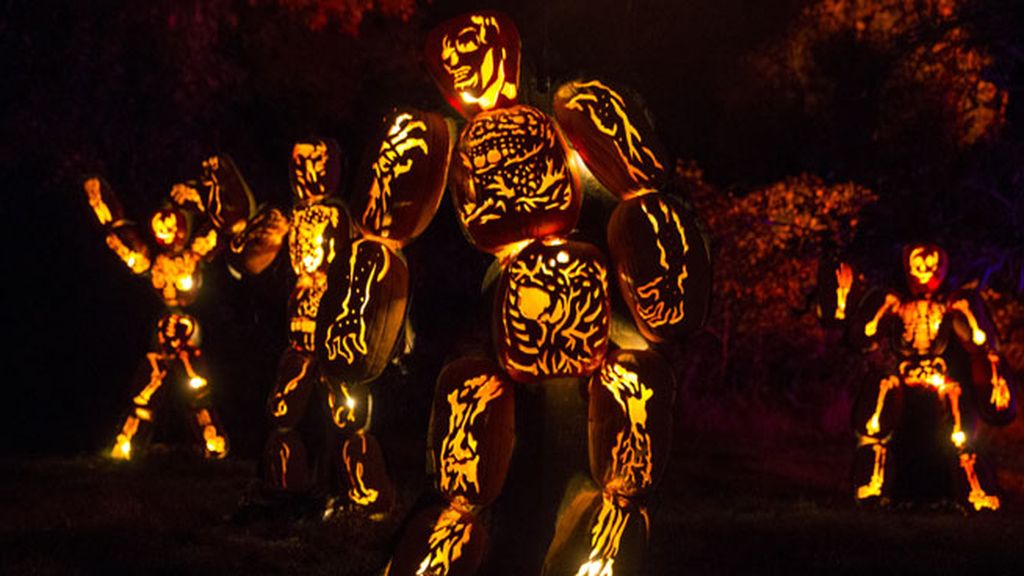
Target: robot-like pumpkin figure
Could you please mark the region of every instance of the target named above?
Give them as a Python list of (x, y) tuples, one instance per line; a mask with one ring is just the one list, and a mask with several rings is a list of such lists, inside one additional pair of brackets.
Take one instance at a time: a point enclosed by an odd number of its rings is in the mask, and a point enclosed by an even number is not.
[[(955, 291), (947, 296), (939, 292), (949, 268), (945, 250), (934, 244), (919, 243), (906, 246), (903, 251), (903, 263), (909, 295), (887, 292), (865, 297), (865, 302), (853, 316), (849, 327), (854, 343), (869, 344), (886, 335), (890, 336), (897, 363), (889, 373), (865, 388), (855, 407), (853, 417), (858, 443), (854, 464), (855, 498), (863, 502), (884, 500), (891, 496), (890, 472), (893, 468), (893, 458), (910, 458), (913, 454), (892, 454), (890, 445), (894, 436), (900, 434), (906, 395), (913, 394), (930, 396), (944, 408), (944, 437), (953, 461), (956, 497), (967, 510), (998, 510), (1001, 504), (990, 473), (979, 459), (974, 444), (974, 420), (978, 415), (991, 424), (1004, 425), (1015, 417), (1013, 388), (1008, 381), (994, 339), (995, 333), (977, 296), (967, 291)], [(822, 292), (837, 303), (821, 306), (835, 318), (847, 315), (850, 305), (842, 302), (855, 289), (850, 264), (830, 262), (837, 278)], [(952, 338), (956, 339), (970, 358), (970, 374), (961, 381), (954, 377), (948, 347)]]
[(214, 156), (203, 162), (200, 184), (177, 184), (172, 188), (168, 205), (155, 213), (149, 223), (156, 248), (149, 246), (136, 224), (126, 219), (121, 203), (109, 185), (99, 177), (86, 178), (83, 186), (91, 211), (106, 233), (106, 243), (134, 275), (147, 275), (152, 287), (167, 309), (157, 323), (154, 346), (140, 367), (138, 389), (110, 452), (111, 458), (127, 460), (144, 451), (150, 439), (154, 420), (167, 377), (172, 372), (181, 377), (189, 398), (191, 428), (205, 458), (224, 458), (228, 452), (228, 439), (210, 402), (210, 385), (201, 366), (201, 333), (199, 321), (186, 310), (195, 301), (202, 284), (202, 268), (221, 251), (227, 240), (242, 229), (253, 208), (252, 196), (229, 158)]
[[(613, 351), (608, 274), (613, 271), (641, 335), (656, 344), (697, 329), (706, 317), (710, 284), (709, 252), (693, 216), (673, 197), (659, 193), (669, 165), (637, 100), (601, 81), (570, 82), (557, 91), (553, 108), (559, 124), (538, 109), (518, 102), (519, 38), (514, 24), (500, 12), (478, 12), (451, 19), (427, 35), (426, 67), (449, 102), (466, 120), (454, 149), (451, 189), (458, 219), (471, 245), (496, 256), (499, 272), (491, 321), (495, 358), (463, 358), (447, 365), (438, 381), (431, 427), (431, 467), (437, 474), (437, 490), (448, 502), (447, 508), (429, 509), (413, 520), (393, 556), (387, 574), (474, 574), (483, 557), (488, 532), (480, 514), (502, 486), (514, 438), (514, 386), (590, 377), (590, 462), (596, 490), (579, 495), (559, 524), (544, 564), (545, 573), (606, 574), (637, 569), (647, 540), (648, 524), (643, 498), (651, 492), (667, 460), (675, 384), (671, 368), (655, 351)], [(625, 201), (616, 208), (607, 232), (615, 269), (595, 245), (568, 238), (576, 226), (583, 198), (577, 167), (562, 136), (563, 129), (588, 168), (614, 196)]]

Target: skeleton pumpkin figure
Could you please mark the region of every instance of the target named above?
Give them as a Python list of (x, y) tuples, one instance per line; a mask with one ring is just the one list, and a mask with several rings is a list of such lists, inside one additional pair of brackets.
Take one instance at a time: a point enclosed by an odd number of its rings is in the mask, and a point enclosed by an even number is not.
[[(891, 439), (900, 433), (907, 398), (911, 395), (931, 397), (943, 407), (945, 432), (956, 478), (956, 497), (969, 510), (998, 510), (1001, 504), (990, 474), (979, 460), (973, 444), (974, 419), (978, 415), (991, 424), (1007, 424), (1015, 415), (1012, 388), (1007, 380), (983, 306), (975, 295), (961, 290), (944, 296), (939, 292), (948, 270), (948, 259), (944, 250), (933, 244), (919, 243), (904, 247), (903, 261), (909, 295), (888, 292), (868, 297), (854, 316), (850, 328), (855, 341), (869, 343), (888, 334), (898, 359), (892, 371), (865, 388), (854, 409), (854, 422), (859, 441), (854, 463), (855, 497), (858, 501), (887, 500), (892, 494), (890, 476), (893, 458), (908, 458), (910, 454), (891, 454)], [(970, 358), (971, 376), (963, 381), (953, 375), (948, 348), (954, 337)], [(842, 290), (836, 290), (837, 297), (844, 295)]]
[(201, 268), (220, 253), (226, 238), (238, 231), (237, 220), (253, 206), (248, 189), (228, 158), (214, 156), (204, 161), (200, 190), (192, 183), (177, 184), (170, 191), (168, 204), (150, 218), (150, 231), (155, 242), (155, 249), (149, 246), (136, 224), (126, 219), (120, 201), (107, 183), (99, 177), (88, 177), (82, 185), (93, 216), (106, 233), (106, 244), (133, 274), (149, 276), (150, 284), (166, 308), (156, 327), (153, 346), (140, 366), (136, 392), (109, 454), (113, 459), (128, 460), (144, 452), (150, 440), (153, 425), (168, 375), (172, 373), (181, 380), (189, 399), (190, 425), (202, 454), (208, 458), (224, 458), (228, 452), (228, 440), (210, 398), (210, 385), (201, 362), (201, 332), (198, 319), (188, 313), (187, 308), (195, 301), (202, 284)]

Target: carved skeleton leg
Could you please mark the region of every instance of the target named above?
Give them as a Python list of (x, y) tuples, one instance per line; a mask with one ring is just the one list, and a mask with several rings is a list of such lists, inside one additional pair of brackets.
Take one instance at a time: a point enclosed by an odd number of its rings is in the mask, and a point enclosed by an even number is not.
[(178, 359), (187, 378), (187, 388), (190, 393), (191, 427), (198, 443), (202, 448), (204, 457), (210, 459), (221, 459), (227, 456), (229, 447), (228, 441), (218, 416), (211, 404), (208, 380), (200, 374), (193, 365), (195, 360), (201, 355), (200, 349), (186, 348), (178, 351)]
[(481, 357), (466, 357), (446, 365), (438, 379), (428, 439), (431, 465), (436, 473), (436, 487), (448, 503), (446, 507), (434, 506), (422, 511), (410, 524), (397, 549), (386, 573), (390, 576), (421, 574), (439, 575), (474, 574), (481, 564), (488, 532), (480, 519), (480, 512), (498, 496), (504, 483), (515, 440), (514, 403), (514, 387), (494, 361)]
[(969, 448), (967, 435), (964, 430), (964, 426), (961, 399), (962, 390), (960, 384), (951, 380), (947, 380), (945, 385), (940, 390), (940, 395), (947, 401), (952, 419), (952, 432), (950, 438), (957, 451), (958, 465), (957, 471), (960, 476), (960, 497), (966, 507), (975, 511), (980, 511), (984, 509), (995, 510), (1000, 509), (1000, 500), (998, 496), (992, 494), (984, 488), (982, 478), (979, 474), (981, 466), (976, 453)]
[(888, 447), (894, 428), (902, 413), (902, 391), (899, 378), (893, 374), (879, 380), (878, 385), (865, 388), (854, 409), (854, 428), (858, 437), (858, 446), (854, 454), (853, 477), (855, 489), (854, 498), (860, 502), (876, 499), (883, 499), (888, 495), (887, 482), (887, 468), (890, 463), (890, 457)]
[(122, 460), (129, 460), (136, 454), (144, 450), (150, 439), (157, 400), (157, 395), (167, 375), (167, 365), (161, 353), (149, 352), (140, 366), (137, 377), (141, 380), (140, 390), (133, 398), (131, 411), (124, 420), (110, 453), (111, 458)]
[(316, 381), (313, 375), (313, 355), (290, 348), (284, 352), (279, 362), (276, 383), (268, 399), (267, 406), (267, 416), (272, 429), (265, 446), (262, 466), (264, 488), (274, 492), (304, 492), (310, 487), (310, 473), (306, 447), (301, 435), (294, 429), (305, 416), (311, 393)]

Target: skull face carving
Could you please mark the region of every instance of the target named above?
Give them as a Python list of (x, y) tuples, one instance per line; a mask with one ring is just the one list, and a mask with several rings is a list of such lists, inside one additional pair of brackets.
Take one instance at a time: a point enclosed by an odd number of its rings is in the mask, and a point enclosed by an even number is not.
[(692, 219), (673, 198), (662, 194), (648, 194), (623, 202), (617, 207), (610, 220), (608, 232), (610, 250), (615, 261), (620, 288), (640, 332), (648, 340), (659, 342), (679, 331), (703, 322), (710, 293), (710, 262), (703, 240)]
[(493, 12), (482, 12), (462, 16), (446, 22), (433, 31), (428, 38), (426, 48), (428, 67), (433, 77), (452, 105), (464, 116), (471, 117), (477, 113), (514, 103), (518, 93), (520, 44), (518, 33), (513, 23), (504, 15)]
[(165, 248), (180, 249), (184, 244), (188, 233), (186, 216), (181, 212), (172, 208), (166, 208), (157, 212), (151, 219), (151, 228), (158, 245)]
[(935, 292), (944, 281), (948, 268), (948, 258), (944, 250), (935, 245), (927, 244), (915, 244), (904, 249), (904, 267), (910, 291), (915, 294), (929, 294)]
[(340, 177), (340, 161), (336, 145), (333, 141), (325, 140), (316, 140), (309, 142), (297, 142), (293, 147), (291, 162), (291, 183), (296, 202), (300, 204), (315, 202), (333, 193), (337, 187)]
[(494, 253), (511, 244), (528, 239), (567, 232), (576, 225), (582, 200), (574, 175), (568, 168), (562, 139), (549, 118), (538, 110), (526, 105), (481, 113), (463, 128), (458, 144), (458, 158), (453, 167), (454, 191), (458, 215), (464, 230), (478, 249)]
[(597, 249), (589, 244), (559, 240), (535, 241), (512, 259), (506, 270), (498, 293), (495, 330), (500, 359), (504, 368), (515, 380), (523, 382), (542, 377), (577, 376), (590, 373), (599, 365), (607, 348), (609, 324), (609, 306), (603, 257)]

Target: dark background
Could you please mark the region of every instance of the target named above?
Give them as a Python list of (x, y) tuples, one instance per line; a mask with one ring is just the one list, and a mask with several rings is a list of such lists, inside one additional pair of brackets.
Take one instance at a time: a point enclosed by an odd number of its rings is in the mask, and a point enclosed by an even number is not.
[[(25, 455), (97, 453), (106, 447), (129, 400), (131, 375), (147, 349), (161, 306), (145, 280), (133, 278), (108, 251), (90, 217), (80, 186), (82, 175), (101, 172), (118, 191), (129, 214), (142, 221), (162, 203), (172, 183), (195, 176), (201, 159), (213, 151), (231, 154), (260, 202), (289, 207), (286, 159), (294, 140), (316, 133), (337, 138), (350, 159), (357, 158), (383, 114), (395, 103), (454, 113), (443, 102), (422, 66), (421, 43), (431, 25), (470, 8), (495, 7), (510, 13), (523, 36), (523, 98), (545, 109), (559, 82), (590, 74), (630, 85), (646, 98), (660, 136), (672, 156), (698, 161), (710, 183), (736, 196), (792, 174), (811, 171), (830, 181), (855, 180), (873, 188), (882, 199), (866, 218), (852, 251), (875, 256), (868, 272), (882, 281), (899, 282), (896, 260), (900, 243), (922, 235), (948, 241), (960, 282), (986, 263), (978, 254), (1019, 254), (1021, 237), (1015, 213), (990, 200), (984, 189), (1007, 195), (1020, 211), (1022, 20), (1020, 7), (1009, 1), (968, 1), (965, 22), (994, 59), (987, 76), (1010, 95), (1005, 125), (997, 140), (967, 148), (950, 146), (922, 96), (922, 111), (893, 134), (878, 131), (893, 105), (880, 98), (880, 80), (891, 58), (840, 38), (818, 55), (833, 94), (824, 107), (810, 108), (804, 95), (775, 92), (750, 65), (793, 29), (806, 2), (795, 0), (746, 1), (420, 2), (406, 20), (371, 10), (353, 32), (334, 20), (319, 28), (285, 2), (92, 0), (76, 2), (3, 2), (0, 35), (3, 89), (0, 93), (0, 170), (6, 182), (0, 217), (5, 234), (0, 318), (4, 329), (4, 453)], [(284, 341), (284, 308), (291, 280), (285, 257), (261, 277), (236, 283), (219, 261), (208, 267), (195, 313), (202, 320), (211, 384), (237, 455), (255, 457), (266, 433), (262, 409)], [(413, 275), (413, 321), (419, 343), (404, 369), (391, 368), (382, 383), (381, 425), (424, 429), (434, 377), (456, 339), (481, 313), (480, 282), (490, 261), (463, 241), (447, 199), (429, 230), (406, 251)], [(184, 435), (168, 413), (161, 434)], [(983, 191), (963, 185), (981, 178)]]

